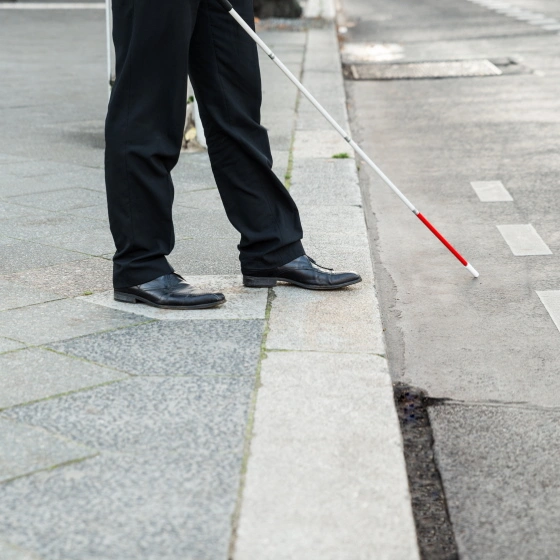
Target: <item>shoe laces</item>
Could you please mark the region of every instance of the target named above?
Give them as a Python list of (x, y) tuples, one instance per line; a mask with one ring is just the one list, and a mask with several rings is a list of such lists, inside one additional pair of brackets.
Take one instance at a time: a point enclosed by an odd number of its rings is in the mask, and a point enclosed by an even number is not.
[(310, 262), (314, 264), (316, 266), (325, 270), (331, 271), (331, 273), (334, 269), (326, 267), (323, 266), (318, 264), (315, 260), (307, 255), (306, 255)]

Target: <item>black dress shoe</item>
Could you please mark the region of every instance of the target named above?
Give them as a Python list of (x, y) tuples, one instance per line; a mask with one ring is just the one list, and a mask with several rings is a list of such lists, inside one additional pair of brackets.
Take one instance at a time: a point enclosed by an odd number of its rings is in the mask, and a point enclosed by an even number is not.
[(243, 282), (246, 287), (258, 288), (275, 286), (278, 281), (285, 282), (307, 289), (320, 290), (332, 290), (342, 288), (362, 281), (361, 277), (353, 272), (337, 272), (320, 266), (310, 257), (304, 255), (278, 268), (261, 271), (254, 271), (243, 275)]
[(210, 308), (218, 306), (225, 302), (225, 296), (221, 293), (210, 293), (199, 290), (190, 285), (178, 274), (173, 273), (161, 276), (151, 281), (133, 287), (114, 289), (114, 299), (121, 302), (132, 303), (142, 303), (159, 308), (184, 310)]

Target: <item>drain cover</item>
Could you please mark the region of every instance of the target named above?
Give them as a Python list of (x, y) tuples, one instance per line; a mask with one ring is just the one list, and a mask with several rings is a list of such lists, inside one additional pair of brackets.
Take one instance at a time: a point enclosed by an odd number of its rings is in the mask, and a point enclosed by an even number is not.
[(389, 80), (412, 79), (425, 79), (471, 77), (498, 76), (502, 74), (501, 70), (489, 60), (467, 60), (465, 61), (448, 61), (378, 64), (354, 64), (346, 66), (348, 77), (355, 80)]

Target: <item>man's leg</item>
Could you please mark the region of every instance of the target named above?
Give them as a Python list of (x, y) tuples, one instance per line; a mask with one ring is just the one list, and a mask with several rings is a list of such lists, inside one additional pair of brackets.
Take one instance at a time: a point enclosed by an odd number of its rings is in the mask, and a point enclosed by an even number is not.
[(189, 46), (198, 7), (198, 0), (113, 0), (114, 41), (116, 50), (117, 80), (113, 88), (106, 123), (106, 181), (110, 223), (117, 250), (114, 259), (114, 284), (117, 289), (145, 283), (173, 271), (165, 258), (174, 247), (174, 235), (171, 210), (174, 193), (170, 172), (177, 162), (179, 156), (185, 119), (187, 72)]
[[(242, 271), (271, 269), (287, 263), (303, 255), (304, 251), (301, 244), (302, 230), (297, 207), (285, 187), (272, 171), (272, 160), (267, 132), (260, 124), (261, 87), (259, 63), (255, 44), (216, 0), (201, 0), (190, 46), (189, 72), (200, 109), (214, 175), (228, 218), (241, 235), (239, 247)], [(233, 0), (234, 8), (253, 26), (252, 0)]]

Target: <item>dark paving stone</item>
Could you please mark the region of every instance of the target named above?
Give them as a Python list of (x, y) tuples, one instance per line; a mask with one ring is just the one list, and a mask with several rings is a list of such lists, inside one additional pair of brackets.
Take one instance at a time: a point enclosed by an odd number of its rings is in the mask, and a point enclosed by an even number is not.
[(260, 320), (217, 320), (210, 319), (197, 321), (157, 322), (112, 332), (102, 333), (53, 344), (53, 349), (138, 375), (176, 376), (189, 375), (205, 376), (212, 375), (234, 375), (239, 376), (254, 375), (259, 359), (264, 322)]
[(140, 378), (12, 410), (9, 416), (104, 451), (100, 457), (45, 473), (41, 473), (0, 486), (0, 533), (12, 542), (36, 551), (47, 560), (119, 559), (128, 560), (226, 560), (231, 530), (231, 518), (237, 498), (248, 409), (254, 382), (254, 377), (230, 378)]
[(430, 418), (435, 440), (436, 457), (443, 481), (449, 510), (461, 559), (470, 560), (501, 560), (508, 558), (539, 559), (557, 558), (560, 545), (560, 465), (558, 461), (558, 450), (560, 446), (560, 411), (542, 408), (526, 408), (507, 406), (452, 406), (430, 407)]

